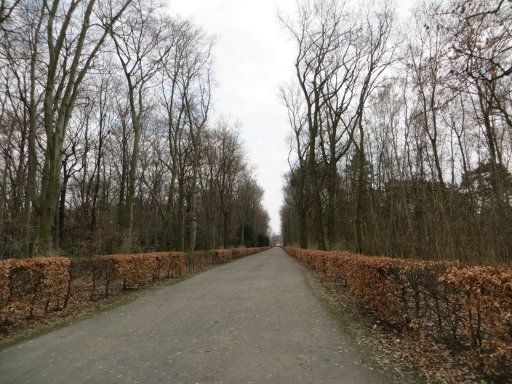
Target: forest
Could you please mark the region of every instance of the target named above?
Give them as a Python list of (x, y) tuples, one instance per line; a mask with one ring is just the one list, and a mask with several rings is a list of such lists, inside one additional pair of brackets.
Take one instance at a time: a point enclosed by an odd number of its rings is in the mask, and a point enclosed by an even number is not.
[[(0, 0), (0, 382), (33, 383), (198, 382), (235, 383), (512, 383), (512, 0)], [(280, 217), (281, 233), (274, 231)]]
[(0, 258), (58, 255), (76, 256), (123, 252), (208, 249), (268, 245), (269, 217), (262, 204), (263, 190), (256, 182), (239, 133), (240, 125), (228, 118), (211, 118), (215, 82), (212, 48), (216, 41), (202, 27), (187, 19), (170, 15), (159, 2), (145, 0), (0, 0)]
[(458, 259), (467, 262), (511, 263), (512, 259), (512, 3), (508, 1), (465, 0), (429, 1), (416, 4), (409, 14), (398, 17), (389, 3), (380, 1), (358, 7), (339, 1), (315, 0), (299, 2), (295, 17), (281, 17), (281, 23), (296, 47), (293, 80), (281, 86), (281, 98), (288, 111), (290, 125), (289, 146), (289, 168), (284, 187), (285, 198), (281, 209), (282, 233), (285, 244), (327, 250), (349, 250), (367, 254), (407, 258)]

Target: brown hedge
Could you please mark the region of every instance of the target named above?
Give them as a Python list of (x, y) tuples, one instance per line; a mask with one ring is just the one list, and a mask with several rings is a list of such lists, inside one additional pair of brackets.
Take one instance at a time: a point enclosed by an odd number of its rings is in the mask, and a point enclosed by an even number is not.
[(135, 288), (151, 284), (161, 279), (174, 278), (218, 264), (223, 263), (235, 258), (260, 252), (267, 248), (246, 248), (242, 249), (205, 251), (188, 254), (181, 252), (160, 252), (133, 254), (120, 254), (101, 256), (75, 258), (57, 257), (45, 257), (26, 259), (14, 259), (0, 260), (0, 334), (13, 325), (19, 325), (33, 318), (43, 316), (49, 312), (75, 306), (117, 293), (124, 289)]
[(31, 318), (41, 313), (45, 313), (59, 307), (64, 297), (69, 276), (70, 260), (62, 257), (30, 258), (28, 259), (11, 259), (0, 261), (0, 323), (9, 322), (9, 317), (17, 317), (20, 313), (27, 318)]
[(512, 377), (512, 267), (462, 266), (455, 262), (415, 260), (368, 256), (344, 252), (332, 252), (294, 248), (285, 248), (286, 252), (337, 282), (367, 311), (380, 320), (397, 329), (418, 333), (418, 340), (434, 338), (447, 347), (457, 351), (460, 358), (471, 366), (482, 370), (488, 375), (497, 378)]

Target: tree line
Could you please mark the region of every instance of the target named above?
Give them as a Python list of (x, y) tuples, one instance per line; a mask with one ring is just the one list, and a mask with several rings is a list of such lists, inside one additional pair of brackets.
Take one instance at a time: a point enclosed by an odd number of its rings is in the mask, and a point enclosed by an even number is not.
[(143, 0), (0, 0), (0, 257), (18, 257), (64, 253), (74, 255), (152, 250), (186, 250), (268, 244), (268, 216), (262, 205), (263, 192), (254, 179), (235, 123), (225, 119), (211, 122), (212, 86), (212, 37), (189, 20), (169, 15), (159, 3)]
[(294, 79), (281, 87), (281, 95), (288, 112), (291, 127), (289, 164), (290, 170), (285, 179), (283, 205), (280, 211), (284, 243), (323, 249), (346, 249), (364, 253), (403, 257), (454, 258), (471, 261), (511, 262), (512, 258), (512, 183), (511, 166), (512, 142), (512, 2), (500, 0), (432, 0), (416, 4), (404, 21), (400, 21), (389, 3), (376, 1), (357, 6), (330, 0), (299, 1), (295, 17), (280, 19), (295, 45)]

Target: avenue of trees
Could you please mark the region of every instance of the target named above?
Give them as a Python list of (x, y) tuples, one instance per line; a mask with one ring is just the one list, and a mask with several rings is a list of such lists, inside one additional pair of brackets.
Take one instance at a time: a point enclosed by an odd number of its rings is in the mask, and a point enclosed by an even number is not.
[(282, 99), (287, 108), (291, 126), (289, 168), (284, 188), (285, 198), (281, 211), (283, 242), (307, 248), (338, 249), (400, 257), (445, 258), (507, 262), (512, 261), (512, 2), (504, 0), (456, 0), (419, 2), (403, 22), (398, 21), (389, 3), (375, 1), (356, 7), (342, 1), (313, 0), (299, 2), (296, 15), (290, 19), (280, 17), (296, 48), (294, 78), (280, 90)]
[(235, 124), (225, 120), (210, 121), (212, 90), (212, 38), (191, 21), (167, 15), (160, 4), (147, 0), (0, 0), (0, 258), (56, 254), (78, 255), (149, 250), (185, 250), (264, 245), (268, 240), (268, 216), (262, 207), (263, 192), (253, 177)]

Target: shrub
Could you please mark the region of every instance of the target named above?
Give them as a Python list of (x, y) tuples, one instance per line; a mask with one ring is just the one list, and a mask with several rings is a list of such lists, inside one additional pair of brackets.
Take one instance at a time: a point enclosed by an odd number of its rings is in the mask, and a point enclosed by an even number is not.
[(79, 305), (98, 298), (106, 297), (125, 288), (134, 288), (153, 283), (159, 279), (181, 277), (186, 273), (206, 268), (212, 265), (226, 262), (232, 259), (260, 252), (267, 248), (243, 248), (244, 249), (202, 251), (186, 254), (182, 252), (160, 252), (133, 254), (119, 254), (100, 256), (74, 258), (56, 257), (45, 257), (26, 259), (14, 259), (0, 260), (0, 330), (12, 324), (18, 324), (37, 315), (41, 316), (50, 311)]
[(214, 251), (199, 251), (191, 254), (187, 254), (185, 264), (186, 262), (186, 268), (188, 272), (192, 272), (198, 269), (203, 269), (215, 264), (214, 255)]
[(232, 259), (233, 255), (233, 251), (230, 249), (216, 249), (218, 250), (214, 250), (216, 258), (214, 259), (218, 262), (216, 263), (223, 263), (228, 261)]
[(455, 262), (400, 259), (367, 256), (344, 252), (331, 252), (293, 248), (285, 248), (287, 253), (339, 283), (361, 307), (380, 320), (400, 330), (403, 329), (442, 341), (448, 346), (459, 349), (459, 356), (471, 366), (482, 369), (486, 374), (499, 378), (508, 377), (512, 374), (512, 269), (507, 267), (464, 267)]
[(158, 265), (155, 255), (152, 252), (147, 254), (124, 254), (112, 255), (105, 257), (113, 260), (115, 273), (115, 280), (122, 282), (124, 288), (142, 286), (151, 282)]
[[(450, 286), (452, 290), (450, 297), (453, 306), (460, 309), (460, 315), (451, 319), (452, 325), (457, 319), (461, 324), (460, 333), (463, 341), (471, 346), (471, 350), (467, 354), (468, 361), (474, 366), (481, 366), (487, 374), (495, 374), (505, 371), (512, 375), (512, 272), (510, 268), (500, 267), (489, 267), (476, 266), (463, 268), (451, 268), (440, 277), (440, 281)], [(485, 359), (480, 358), (485, 355)]]
[(11, 259), (0, 261), (0, 315), (1, 323), (13, 321), (17, 318), (31, 318), (39, 312), (47, 313), (50, 309), (58, 309), (63, 302), (66, 292), (66, 284), (69, 279), (69, 259), (62, 257), (42, 257), (30, 259)]
[(181, 252), (163, 252), (156, 254), (157, 270), (156, 275), (157, 273), (158, 278), (171, 278), (180, 277), (184, 275), (185, 271), (185, 254)]

